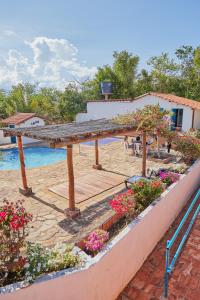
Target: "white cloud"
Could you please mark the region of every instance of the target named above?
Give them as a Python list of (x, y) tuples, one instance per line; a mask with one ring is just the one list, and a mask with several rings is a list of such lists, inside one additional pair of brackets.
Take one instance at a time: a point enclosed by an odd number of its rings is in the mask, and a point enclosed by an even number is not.
[(40, 86), (54, 86), (61, 89), (70, 81), (77, 79), (79, 81), (94, 75), (96, 71), (96, 67), (89, 68), (84, 63), (80, 63), (77, 57), (78, 49), (66, 39), (53, 39), (45, 37), (37, 37), (30, 41), (24, 41), (24, 46), (28, 48), (29, 52), (29, 55), (12, 49), (8, 51), (7, 57), (0, 57), (0, 83), (1, 87), (8, 86), (22, 82), (38, 82)]
[(3, 35), (9, 37), (13, 36), (17, 36), (15, 32), (11, 30), (3, 30)]

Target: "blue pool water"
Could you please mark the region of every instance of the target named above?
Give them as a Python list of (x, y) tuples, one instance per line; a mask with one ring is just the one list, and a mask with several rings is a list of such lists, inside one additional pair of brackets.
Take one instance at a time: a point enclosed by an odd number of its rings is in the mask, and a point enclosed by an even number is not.
[[(45, 166), (66, 159), (66, 150), (64, 149), (53, 149), (45, 147), (26, 147), (28, 148), (24, 148), (25, 162), (26, 167), (28, 168), (32, 168), (41, 166)], [(14, 148), (16, 149), (1, 150), (0, 153), (0, 170), (12, 170), (19, 169), (20, 165), (18, 155), (18, 149)]]
[[(32, 168), (42, 166), (46, 166), (66, 159), (66, 150), (64, 149), (53, 149), (46, 147), (25, 147), (24, 149), (25, 161), (26, 168)], [(12, 149), (0, 150), (0, 170), (15, 170), (20, 168), (20, 165), (18, 155), (18, 151), (17, 147)], [(99, 145), (104, 145), (112, 142), (119, 141), (119, 139), (115, 138), (107, 138), (99, 141)], [(93, 141), (89, 142), (85, 142), (81, 144), (91, 145), (95, 145)]]
[[(103, 138), (105, 139), (100, 139), (99, 141), (99, 145), (103, 145), (118, 141), (120, 141), (120, 139), (118, 138)], [(88, 142), (84, 142), (81, 144), (90, 145), (94, 145), (95, 142), (94, 141), (90, 141)]]

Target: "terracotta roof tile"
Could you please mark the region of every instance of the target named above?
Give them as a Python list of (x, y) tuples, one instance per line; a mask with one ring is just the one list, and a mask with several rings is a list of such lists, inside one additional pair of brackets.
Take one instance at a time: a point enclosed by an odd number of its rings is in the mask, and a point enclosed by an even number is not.
[(33, 113), (18, 113), (1, 121), (1, 124), (6, 124), (6, 125), (10, 124), (17, 125), (24, 122), (25, 121), (35, 116), (37, 114)]
[(139, 99), (144, 97), (150, 95), (156, 96), (165, 100), (167, 100), (178, 104), (187, 106), (193, 108), (191, 109), (196, 109), (200, 110), (200, 102), (182, 97), (177, 96), (175, 95), (162, 93), (151, 92), (144, 94), (133, 99), (129, 98), (125, 99), (112, 99), (104, 100), (106, 99), (92, 100), (86, 101), (89, 102), (127, 102), (131, 102), (135, 100), (139, 100)]
[(171, 94), (157, 93), (152, 92), (148, 94), (151, 95), (153, 95), (161, 98), (178, 104), (187, 106), (192, 108), (193, 109), (199, 109), (200, 111), (200, 102), (198, 101), (192, 100), (187, 98), (181, 97), (174, 95)]

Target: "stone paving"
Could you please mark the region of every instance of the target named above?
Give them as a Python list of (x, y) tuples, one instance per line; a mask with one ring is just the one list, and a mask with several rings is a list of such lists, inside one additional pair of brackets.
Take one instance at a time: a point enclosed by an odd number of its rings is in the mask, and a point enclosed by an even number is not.
[[(81, 217), (75, 220), (70, 220), (65, 217), (64, 211), (68, 206), (67, 200), (49, 191), (48, 188), (56, 184), (65, 183), (67, 176), (67, 162), (63, 161), (46, 167), (34, 168), (27, 171), (28, 184), (32, 189), (35, 194), (31, 197), (24, 197), (17, 191), (21, 184), (21, 180), (20, 171), (0, 171), (0, 204), (6, 198), (13, 202), (19, 199), (24, 199), (26, 208), (32, 213), (34, 217), (28, 238), (30, 241), (39, 242), (45, 245), (51, 245), (61, 241), (77, 241), (80, 237), (84, 237), (88, 233), (106, 220), (113, 214), (108, 204), (108, 198), (112, 195), (124, 188), (124, 183), (118, 186), (97, 196), (91, 198), (77, 205), (81, 210)], [(124, 152), (123, 145), (123, 141), (118, 141), (100, 147), (100, 162), (106, 170), (117, 172), (128, 176), (133, 175), (141, 175), (142, 160), (131, 155), (130, 152)], [(94, 147), (81, 145), (81, 152), (76, 144), (74, 148), (74, 167), (75, 177), (89, 173), (94, 163)], [(147, 167), (153, 167), (158, 168), (165, 165), (158, 163), (147, 161)]]
[[(185, 208), (161, 241), (157, 245), (153, 251), (144, 263), (144, 264), (117, 299), (118, 300), (156, 300), (160, 299), (164, 300), (163, 291), (164, 280), (163, 280), (165, 268), (165, 248), (167, 239), (170, 239), (173, 234), (186, 210)], [(200, 299), (200, 214), (197, 218), (190, 235), (185, 245), (181, 254), (178, 259), (171, 277), (169, 281), (169, 295), (168, 300), (196, 300)], [(185, 227), (186, 228), (188, 225), (188, 221)], [(176, 249), (177, 243), (174, 248)], [(179, 240), (180, 243), (181, 236)], [(182, 232), (183, 233), (185, 229)]]

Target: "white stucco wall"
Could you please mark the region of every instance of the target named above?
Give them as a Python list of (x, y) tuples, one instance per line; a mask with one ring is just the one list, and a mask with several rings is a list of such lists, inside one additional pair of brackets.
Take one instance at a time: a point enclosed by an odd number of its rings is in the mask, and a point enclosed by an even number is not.
[[(24, 122), (19, 124), (20, 125), (16, 125), (16, 128), (33, 127), (39, 126), (43, 126), (45, 125), (45, 121), (41, 118), (37, 117), (32, 117), (34, 118), (29, 119)], [(38, 142), (38, 140), (25, 137), (21, 138), (23, 139), (23, 144), (34, 143), (34, 142)]]
[(0, 145), (9, 144), (11, 143), (11, 138), (9, 137), (4, 137), (3, 134), (3, 130), (0, 130)]
[(82, 113), (77, 115), (76, 121), (78, 122), (90, 120), (94, 119), (107, 118), (111, 118), (119, 114), (126, 114), (134, 111), (138, 109), (142, 108), (147, 105), (154, 105), (159, 104), (163, 108), (170, 111), (176, 108), (183, 109), (183, 126), (181, 130), (186, 131), (190, 129), (192, 125), (192, 109), (186, 106), (177, 104), (160, 98), (152, 95), (148, 95), (134, 101), (105, 101), (105, 100), (94, 102), (87, 102), (87, 114)]
[(196, 110), (194, 116), (194, 128), (200, 129), (200, 110)]

